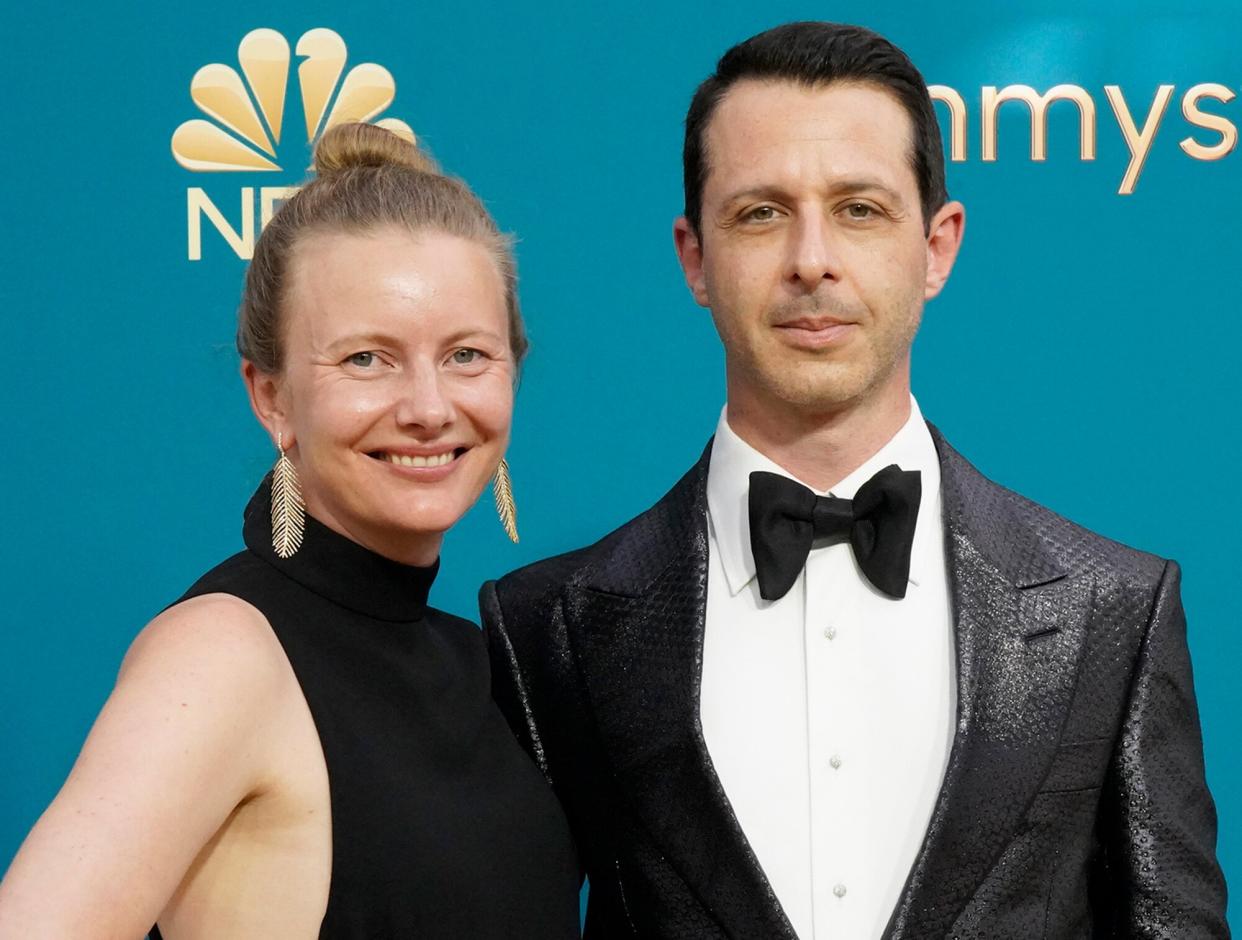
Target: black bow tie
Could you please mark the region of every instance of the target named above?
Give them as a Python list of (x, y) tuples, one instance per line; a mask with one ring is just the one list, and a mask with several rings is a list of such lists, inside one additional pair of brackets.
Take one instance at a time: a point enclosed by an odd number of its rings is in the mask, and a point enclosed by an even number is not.
[(917, 471), (903, 471), (895, 464), (881, 470), (859, 488), (853, 500), (834, 497), (821, 497), (796, 481), (772, 472), (756, 471), (750, 474), (749, 512), (751, 545), (762, 599), (775, 600), (784, 596), (796, 581), (815, 539), (849, 539), (860, 568), (877, 589), (895, 598), (905, 597), (914, 532), (921, 493), (921, 474)]

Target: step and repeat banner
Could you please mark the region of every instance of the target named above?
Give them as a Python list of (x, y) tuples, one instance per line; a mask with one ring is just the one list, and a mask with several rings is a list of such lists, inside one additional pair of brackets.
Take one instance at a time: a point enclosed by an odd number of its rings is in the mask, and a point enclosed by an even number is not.
[(1242, 710), (1236, 576), (1242, 498), (1238, 409), (1242, 187), (1238, 5), (1101, 4), (688, 2), (658, 5), (426, 3), (104, 4), (71, 13), (52, 7), (7, 12), (3, 44), (10, 138), (0, 152), (5, 212), (3, 308), (10, 353), (0, 375), (4, 398), (4, 619), (0, 645), (0, 868), (62, 782), (135, 632), (206, 569), (238, 548), (242, 505), (275, 456), (245, 402), (233, 340), (241, 279), (258, 233), (307, 176), (312, 141), (339, 121), (370, 120), (417, 139), (451, 172), (467, 179), (516, 239), (532, 349), (519, 391), (510, 459), (524, 540), (510, 546), (486, 500), (449, 535), (433, 602), (475, 620), (478, 584), (521, 564), (592, 541), (653, 502), (698, 455), (723, 405), (722, 356), (708, 315), (688, 297), (672, 252), (671, 224), (681, 205), (681, 124), (692, 91), (730, 44), (784, 20), (822, 18), (866, 24), (902, 45), (927, 76), (944, 132), (950, 194), (968, 206), (965, 246), (947, 290), (928, 307), (916, 346), (914, 388), (924, 412), (987, 475), (1106, 535), (1179, 561), (1225, 875), (1242, 876), (1242, 759), (1230, 744)]

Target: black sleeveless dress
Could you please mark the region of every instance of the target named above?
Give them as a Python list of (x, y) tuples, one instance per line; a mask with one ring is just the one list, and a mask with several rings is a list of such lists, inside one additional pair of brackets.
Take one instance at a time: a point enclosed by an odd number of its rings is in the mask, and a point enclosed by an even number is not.
[(239, 596), (263, 613), (285, 650), (313, 716), (325, 756), (330, 789), (332, 852), (329, 898), (319, 937), (334, 940), (389, 938), (578, 938), (578, 867), (568, 825), (550, 787), (514, 738), (490, 695), (489, 663), (482, 634), (472, 623), (426, 606), (437, 568), (409, 567), (379, 556), (308, 517), (303, 544), (290, 560), (278, 558), (271, 546), (269, 478), (246, 508), (243, 532), (247, 548), (203, 576), (181, 599), (217, 592)]

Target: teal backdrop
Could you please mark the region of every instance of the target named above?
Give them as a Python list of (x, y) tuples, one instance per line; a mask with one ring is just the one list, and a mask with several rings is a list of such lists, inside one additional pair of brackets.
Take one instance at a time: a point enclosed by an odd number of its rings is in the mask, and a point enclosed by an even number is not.
[[(1045, 2), (961, 4), (688, 0), (671, 4), (299, 3), (8, 5), (1, 44), (9, 130), (1, 151), (4, 334), (13, 342), (3, 366), (3, 620), (0, 652), (0, 868), (63, 781), (136, 631), (203, 571), (239, 548), (240, 509), (274, 456), (245, 403), (232, 336), (244, 263), (209, 217), (198, 217), (202, 259), (189, 260), (188, 191), (199, 188), (226, 225), (239, 230), (246, 187), (255, 213), (262, 187), (296, 186), (310, 159), (294, 56), (277, 159), (282, 171), (191, 171), (174, 160), (169, 141), (179, 124), (204, 115), (190, 98), (191, 77), (207, 62), (236, 66), (241, 37), (264, 26), (295, 42), (310, 28), (331, 28), (347, 44), (349, 64), (378, 62), (392, 74), (396, 98), (379, 116), (403, 119), (447, 169), (468, 179), (518, 241), (523, 297), (533, 348), (520, 386), (511, 456), (523, 541), (512, 547), (484, 501), (448, 537), (433, 602), (474, 619), (478, 584), (524, 563), (592, 541), (656, 500), (700, 452), (723, 404), (722, 356), (708, 316), (685, 291), (671, 246), (670, 225), (681, 204), (680, 126), (691, 92), (728, 45), (783, 20), (817, 18), (865, 23), (905, 47), (930, 82), (959, 92), (966, 110), (965, 156), (948, 165), (949, 188), (969, 209), (965, 244), (949, 287), (928, 308), (916, 348), (915, 390), (924, 411), (985, 473), (1103, 534), (1180, 561), (1210, 782), (1220, 815), (1219, 854), (1228, 877), (1242, 877), (1242, 758), (1231, 740), (1240, 719), (1237, 560), (1238, 482), (1239, 219), (1242, 215), (1242, 154), (1232, 147), (1242, 118), (1241, 9), (1235, 4)], [(985, 160), (984, 88), (1077, 86), (1084, 94), (1049, 106), (1045, 160), (1031, 159), (1032, 114), (1020, 101), (999, 107), (994, 160)], [(1118, 194), (1132, 156), (1106, 86), (1118, 86), (1139, 131), (1162, 86), (1173, 86), (1132, 193)], [(1094, 111), (1094, 159), (1081, 159), (1080, 106)]]

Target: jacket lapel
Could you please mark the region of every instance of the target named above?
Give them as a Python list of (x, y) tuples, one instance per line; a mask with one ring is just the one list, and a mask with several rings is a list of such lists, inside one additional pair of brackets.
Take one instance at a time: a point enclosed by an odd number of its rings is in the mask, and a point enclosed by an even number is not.
[(941, 459), (943, 512), (956, 639), (958, 702), (956, 731), (946, 773), (925, 838), (884, 936), (891, 939), (944, 937), (1019, 828), (1052, 762), (1073, 693), (1093, 588), (1090, 576), (1072, 576), (1051, 554), (1035, 527), (1021, 516), (1019, 499), (982, 477), (931, 428)]
[(710, 442), (700, 461), (657, 506), (618, 532), (602, 556), (568, 587), (566, 617), (574, 627), (570, 632), (608, 759), (618, 777), (618, 791), (630, 800), (660, 849), (728, 936), (790, 938), (795, 935), (737, 822), (709, 758), (701, 730), (699, 704), (708, 562), (706, 487)]

